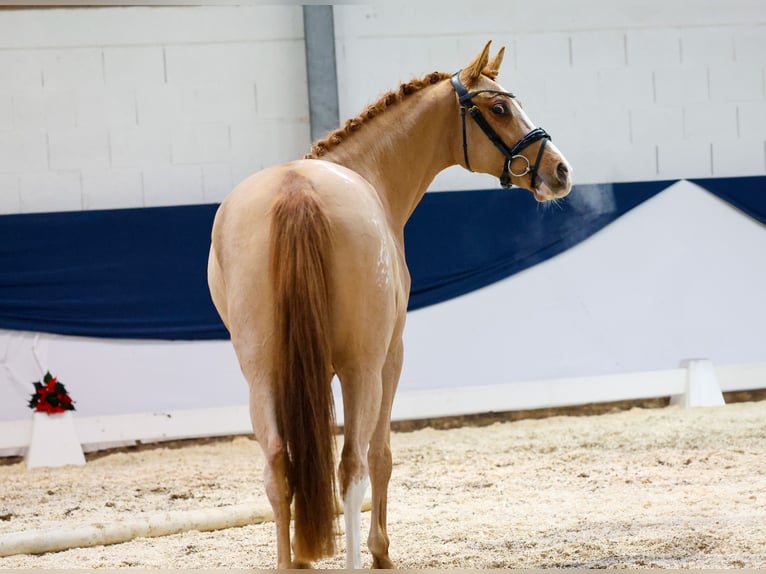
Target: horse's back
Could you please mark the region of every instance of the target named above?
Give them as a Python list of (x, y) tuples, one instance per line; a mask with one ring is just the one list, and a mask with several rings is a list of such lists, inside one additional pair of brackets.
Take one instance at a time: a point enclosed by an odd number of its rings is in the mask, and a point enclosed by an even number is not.
[(319, 160), (299, 160), (260, 171), (239, 184), (222, 203), (214, 221), (209, 271), (210, 288), (215, 303), (234, 340), (240, 336), (250, 337), (253, 330), (268, 334), (274, 300), (269, 269), (269, 245), (271, 229), (271, 210), (278, 197), (286, 191), (286, 181), (291, 186), (304, 185), (316, 192), (331, 228), (332, 251), (329, 255), (328, 281), (330, 297), (334, 360), (342, 362), (344, 353), (385, 351), (396, 321), (402, 317), (406, 303), (406, 292), (404, 263), (396, 241), (388, 227), (385, 211), (374, 189), (358, 174), (341, 166)]

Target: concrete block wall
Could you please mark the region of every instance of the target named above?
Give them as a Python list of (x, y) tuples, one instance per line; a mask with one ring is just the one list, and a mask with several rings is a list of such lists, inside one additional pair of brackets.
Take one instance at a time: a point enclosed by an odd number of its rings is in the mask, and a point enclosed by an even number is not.
[[(139, 7), (0, 11), (0, 213), (133, 207), (220, 201), (237, 182), (261, 167), (303, 156), (310, 143), (301, 6), (258, 6)], [(766, 15), (761, 0), (707, 0), (702, 8), (693, 0), (581, 0), (443, 2), (423, 0), (410, 2), (334, 5), (341, 115), (344, 120), (400, 82), (436, 69), (450, 71), (465, 65), (489, 38), (508, 48), (500, 82), (518, 95), (532, 119), (547, 129), (573, 165), (576, 183), (765, 174), (766, 170)], [(496, 180), (453, 168), (436, 178), (434, 190), (496, 187)]]
[[(574, 167), (575, 183), (587, 183), (704, 177), (756, 175), (766, 174), (766, 11), (759, 0), (709, 0), (702, 5), (690, 0), (585, 0), (581, 2), (509, 0), (498, 2), (442, 3), (427, 1), (412, 3), (378, 3), (373, 6), (335, 6), (341, 116), (352, 115), (399, 82), (434, 70), (453, 71), (467, 64), (489, 38), (508, 49), (499, 81), (519, 97), (532, 120), (545, 127)], [(454, 189), (496, 185), (496, 180), (467, 174), (453, 167), (437, 179), (434, 189)]]
[(0, 11), (0, 213), (135, 207), (220, 201), (240, 179), (265, 166), (304, 155), (310, 142), (301, 6), (255, 6), (245, 7), (139, 7)]

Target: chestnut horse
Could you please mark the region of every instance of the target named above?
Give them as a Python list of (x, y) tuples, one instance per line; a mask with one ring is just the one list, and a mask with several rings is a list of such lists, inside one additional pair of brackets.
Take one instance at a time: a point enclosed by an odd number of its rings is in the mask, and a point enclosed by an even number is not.
[[(374, 567), (392, 567), (386, 524), (387, 490), (391, 473), (390, 414), (403, 360), (402, 336), (410, 287), (402, 229), (437, 173), (457, 163), (471, 170), (497, 175), (506, 188), (513, 184), (526, 188), (541, 202), (565, 196), (570, 190), (569, 166), (543, 129), (535, 128), (515, 98), (495, 82), (504, 51), (489, 59), (489, 43), (469, 65), (454, 75), (436, 72), (400, 86), (314, 146), (306, 158), (264, 169), (241, 182), (221, 204), (214, 221), (208, 271), (211, 296), (230, 336), (250, 392), (250, 411), (254, 433), (265, 454), (265, 489), (275, 515), (278, 568), (301, 567), (335, 552), (337, 488), (345, 506), (346, 567), (361, 568), (360, 533), (361, 504), (369, 481), (372, 487), (371, 525), (368, 540)], [(331, 380), (335, 374), (341, 382), (344, 416), (344, 439), (336, 484), (334, 463), (335, 427)], [(290, 536), (291, 502), (294, 506), (294, 536)]]

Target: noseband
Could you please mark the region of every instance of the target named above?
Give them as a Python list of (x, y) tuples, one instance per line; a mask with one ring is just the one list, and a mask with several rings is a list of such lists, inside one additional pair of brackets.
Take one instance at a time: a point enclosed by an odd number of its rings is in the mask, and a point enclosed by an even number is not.
[[(543, 129), (538, 127), (533, 129), (523, 137), (513, 146), (509, 148), (485, 118), (479, 109), (472, 101), (473, 96), (483, 93), (501, 94), (513, 98), (513, 94), (496, 90), (482, 90), (469, 92), (459, 79), (459, 75), (462, 69), (451, 76), (451, 83), (457, 95), (461, 110), (462, 129), (465, 166), (469, 171), (473, 171), (470, 166), (466, 133), (466, 110), (493, 144), (502, 152), (506, 159), (500, 179), (502, 187), (507, 188), (512, 187), (511, 176), (521, 177), (530, 173), (533, 187), (545, 146), (552, 137)], [(534, 165), (531, 164), (528, 158), (520, 153), (525, 148), (538, 140), (542, 140)], [(522, 158), (527, 163), (524, 171), (520, 173), (513, 172), (511, 166), (512, 160)]]

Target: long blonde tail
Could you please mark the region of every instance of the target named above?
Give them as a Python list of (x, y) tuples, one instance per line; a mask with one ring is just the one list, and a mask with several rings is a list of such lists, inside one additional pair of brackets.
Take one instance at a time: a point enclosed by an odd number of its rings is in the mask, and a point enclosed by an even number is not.
[(328, 278), (328, 262), (331, 246), (330, 226), (312, 182), (291, 170), (285, 177), (283, 188), (272, 206), (270, 243), (271, 273), (274, 280), (275, 304), (275, 389), (278, 423), (288, 451), (289, 462), (288, 479), (294, 497), (295, 511), (294, 548), (297, 560), (310, 561), (334, 554), (336, 533), (335, 420), (331, 385), (332, 371), (330, 355)]

